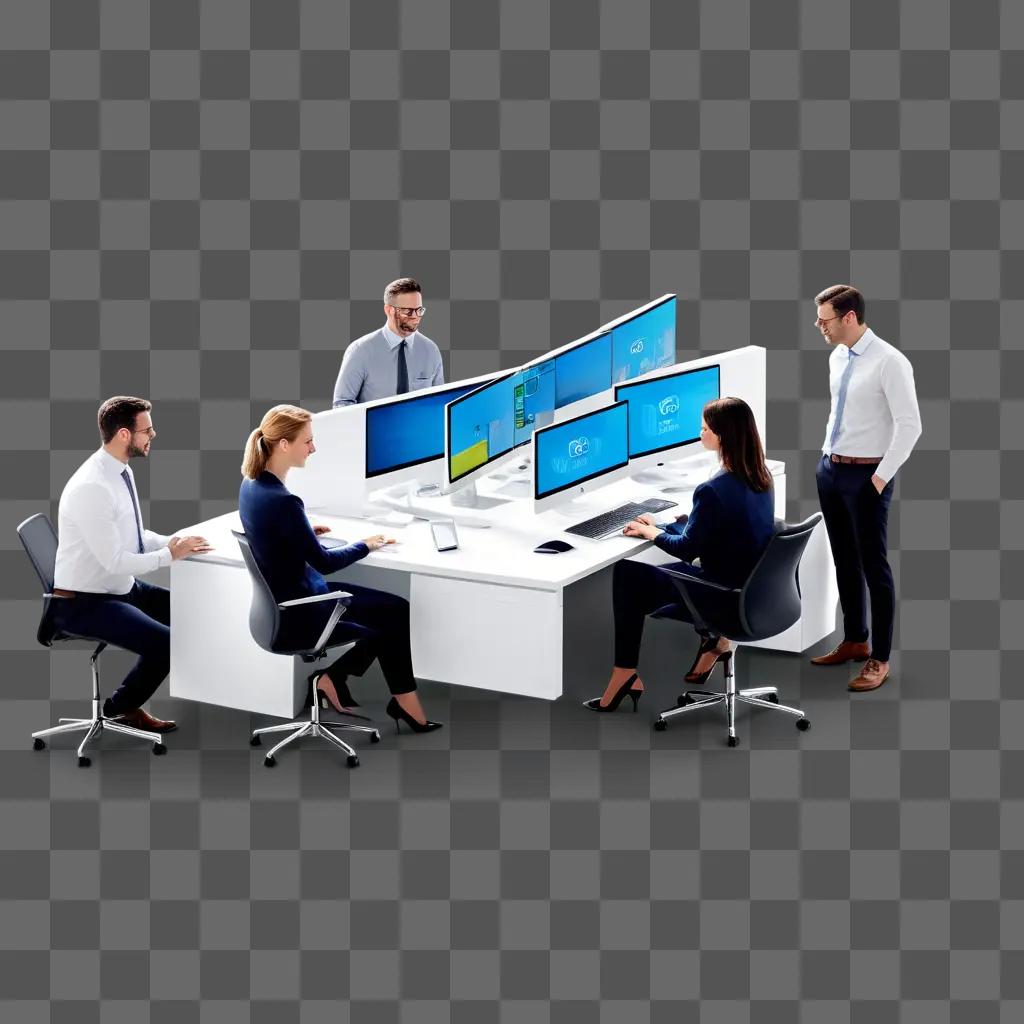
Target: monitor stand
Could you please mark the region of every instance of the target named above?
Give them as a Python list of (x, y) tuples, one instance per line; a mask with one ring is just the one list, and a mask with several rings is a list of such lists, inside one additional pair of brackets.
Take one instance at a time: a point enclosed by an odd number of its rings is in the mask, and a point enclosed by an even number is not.
[(716, 463), (706, 459), (698, 460), (682, 460), (678, 462), (661, 464), (656, 468), (639, 472), (630, 478), (636, 483), (653, 485), (662, 493), (668, 494), (691, 491), (711, 477)]
[(453, 492), (449, 496), (452, 507), (477, 510), (487, 510), (497, 508), (509, 503), (506, 499), (494, 498), (487, 497), (479, 494), (475, 481), (469, 485)]

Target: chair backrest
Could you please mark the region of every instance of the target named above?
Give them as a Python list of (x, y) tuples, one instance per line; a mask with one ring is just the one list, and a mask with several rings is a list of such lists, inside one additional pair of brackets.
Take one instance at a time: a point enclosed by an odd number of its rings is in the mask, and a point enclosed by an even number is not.
[(739, 605), (739, 617), (746, 635), (734, 639), (747, 640), (759, 640), (776, 635), (793, 625), (801, 615), (801, 598), (797, 574), (800, 561), (811, 534), (822, 518), (819, 512), (800, 523), (790, 526), (785, 524), (774, 534), (741, 591)]
[(57, 534), (48, 516), (44, 513), (38, 513), (23, 521), (17, 528), (18, 536), (42, 584), (45, 594), (50, 594), (54, 585), (55, 563), (58, 544)]
[(249, 621), (250, 630), (253, 640), (263, 649), (276, 653), (275, 645), (280, 629), (281, 617), (278, 605), (260, 569), (252, 552), (249, 540), (243, 532), (233, 530), (232, 534), (238, 542), (244, 562), (251, 578), (252, 588)]

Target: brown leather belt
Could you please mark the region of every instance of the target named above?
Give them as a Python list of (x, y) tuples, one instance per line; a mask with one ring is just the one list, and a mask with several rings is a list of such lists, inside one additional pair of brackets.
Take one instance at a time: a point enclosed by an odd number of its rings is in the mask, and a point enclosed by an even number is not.
[(51, 592), (55, 596), (63, 598), (74, 598), (77, 596), (76, 592), (54, 587)]
[(828, 457), (834, 463), (862, 465), (878, 465), (881, 461), (881, 457), (857, 457), (832, 454)]

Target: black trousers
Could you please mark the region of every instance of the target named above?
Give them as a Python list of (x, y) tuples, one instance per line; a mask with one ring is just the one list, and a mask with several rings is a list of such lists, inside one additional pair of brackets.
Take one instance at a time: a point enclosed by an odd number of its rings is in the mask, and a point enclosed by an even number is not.
[(844, 640), (864, 643), (869, 637), (866, 597), (870, 594), (871, 614), (870, 634), (872, 658), (888, 662), (891, 653), (895, 608), (895, 591), (892, 574), (887, 557), (887, 532), (888, 514), (893, 491), (893, 480), (889, 481), (880, 494), (871, 481), (878, 464), (861, 465), (833, 463), (828, 456), (823, 456), (816, 470), (817, 489), (834, 561), (844, 621)]
[[(615, 648), (614, 663), (617, 667), (635, 669), (638, 664), (645, 618), (648, 614), (668, 605), (675, 606), (671, 617), (683, 622), (691, 622), (690, 614), (670, 576), (654, 565), (626, 560), (616, 562), (613, 573), (613, 606), (615, 629)], [(685, 568), (687, 572), (700, 572), (687, 562), (671, 563)]]
[(411, 660), (409, 603), (404, 598), (385, 592), (344, 582), (330, 582), (331, 590), (341, 590), (352, 594), (352, 601), (343, 617), (331, 633), (329, 644), (338, 644), (356, 640), (356, 644), (326, 670), (333, 677), (347, 675), (361, 676), (377, 658), (389, 690), (393, 694), (409, 693), (417, 689)]
[(54, 612), (56, 623), (71, 632), (94, 637), (139, 655), (138, 660), (105, 704), (105, 713), (115, 715), (138, 709), (152, 696), (168, 673), (170, 666), (170, 595), (166, 589), (137, 580), (131, 590), (125, 595), (90, 594), (79, 592), (75, 598), (60, 599)]

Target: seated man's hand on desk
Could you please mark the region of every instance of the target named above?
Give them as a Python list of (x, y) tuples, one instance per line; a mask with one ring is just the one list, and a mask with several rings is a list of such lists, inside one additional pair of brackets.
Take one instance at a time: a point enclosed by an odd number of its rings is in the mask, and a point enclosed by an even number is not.
[(323, 524), (311, 524), (315, 535), (319, 537), (331, 532), (331, 527)]
[(197, 536), (172, 536), (168, 542), (167, 546), (171, 552), (173, 561), (198, 553), (205, 553), (215, 550), (204, 537)]

